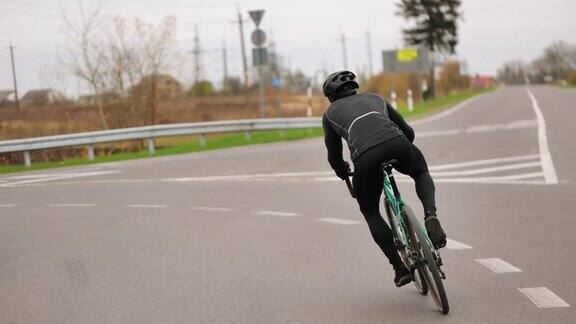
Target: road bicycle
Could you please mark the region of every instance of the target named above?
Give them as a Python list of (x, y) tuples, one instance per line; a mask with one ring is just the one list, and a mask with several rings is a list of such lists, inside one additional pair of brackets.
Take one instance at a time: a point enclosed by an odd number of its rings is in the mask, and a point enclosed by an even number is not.
[[(384, 177), (384, 203), (388, 222), (393, 232), (395, 246), (407, 268), (411, 270), (414, 278), (414, 283), (417, 289), (422, 295), (426, 295), (430, 292), (437, 307), (444, 315), (449, 312), (448, 300), (443, 283), (446, 276), (441, 267), (443, 263), (440, 254), (433, 246), (425, 229), (421, 226), (412, 210), (401, 196), (392, 173), (392, 168), (398, 164), (397, 160), (391, 160), (381, 164)], [(345, 179), (352, 198), (357, 197), (350, 179)], [(353, 172), (350, 172), (349, 176), (353, 176)]]

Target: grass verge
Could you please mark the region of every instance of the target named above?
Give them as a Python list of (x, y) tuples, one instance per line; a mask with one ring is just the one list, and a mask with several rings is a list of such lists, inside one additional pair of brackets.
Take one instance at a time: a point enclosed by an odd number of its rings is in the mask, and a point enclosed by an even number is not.
[[(208, 135), (206, 145), (201, 147), (198, 137), (186, 137), (175, 139), (159, 139), (155, 156), (162, 156), (180, 154), (226, 148), (246, 145), (267, 143), (281, 141), (287, 141), (322, 136), (323, 132), (321, 128), (289, 130), (283, 132), (277, 131), (264, 131), (252, 132), (250, 139), (246, 138), (244, 133), (237, 133)], [(33, 163), (30, 168), (20, 165), (0, 165), (0, 174), (43, 169), (83, 165), (128, 160), (152, 157), (146, 149), (138, 152), (129, 152), (103, 156), (97, 156), (94, 161), (89, 161), (85, 158), (72, 158), (57, 162), (45, 162)], [(407, 119), (414, 119), (429, 115), (452, 106), (476, 95), (493, 90), (469, 90), (449, 95), (415, 105), (414, 112), (409, 112), (406, 107), (400, 106), (399, 110)]]

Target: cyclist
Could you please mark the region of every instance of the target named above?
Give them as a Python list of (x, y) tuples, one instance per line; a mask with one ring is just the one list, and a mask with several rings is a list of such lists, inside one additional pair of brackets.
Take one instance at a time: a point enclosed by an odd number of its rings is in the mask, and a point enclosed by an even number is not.
[(354, 73), (347, 71), (338, 71), (328, 76), (323, 86), (323, 92), (331, 103), (322, 119), (329, 162), (338, 177), (344, 180), (348, 178), (350, 169), (348, 163), (343, 160), (341, 137), (346, 140), (354, 166), (354, 174), (353, 181), (360, 209), (368, 224), (372, 237), (388, 259), (395, 272), (394, 282), (398, 288), (414, 280), (412, 274), (404, 265), (394, 245), (392, 231), (380, 214), (379, 203), (383, 187), (383, 172), (380, 167), (381, 163), (393, 159), (399, 161), (396, 170), (414, 179), (417, 194), (424, 208), (426, 229), (434, 246), (440, 248), (446, 246), (446, 236), (437, 217), (435, 202), (435, 190), (434, 183), (428, 171), (427, 164), (422, 152), (412, 143), (415, 136), (413, 129), (406, 123), (401, 115), (380, 95), (369, 92), (358, 94), (357, 90), (359, 86)]

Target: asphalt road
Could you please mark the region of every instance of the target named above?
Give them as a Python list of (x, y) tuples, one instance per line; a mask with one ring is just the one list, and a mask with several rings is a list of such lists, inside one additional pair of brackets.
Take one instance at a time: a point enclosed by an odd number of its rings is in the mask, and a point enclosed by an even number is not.
[[(0, 176), (0, 323), (432, 323), (576, 323), (576, 262), (575, 207), (576, 191), (575, 109), (576, 91), (545, 87), (530, 87), (536, 101), (536, 109), (525, 87), (502, 89), (415, 124), (418, 144), (426, 155), (436, 183), (439, 214), (452, 241), (443, 253), (451, 311), (447, 317), (437, 312), (431, 298), (420, 296), (412, 285), (401, 288), (394, 287), (392, 270), (373, 241), (354, 200), (349, 198), (346, 188), (329, 170), (322, 141), (317, 139), (244, 147), (209, 152), (74, 168)], [(417, 213), (423, 214), (410, 180), (399, 176), (401, 190)]]

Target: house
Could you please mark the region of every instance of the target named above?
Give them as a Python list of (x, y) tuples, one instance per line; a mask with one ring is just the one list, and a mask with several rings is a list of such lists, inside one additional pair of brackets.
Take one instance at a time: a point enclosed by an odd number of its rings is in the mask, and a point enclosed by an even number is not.
[(495, 85), (495, 80), (493, 77), (487, 76), (481, 76), (477, 74), (470, 79), (470, 86), (476, 88), (487, 88), (491, 87)]
[(77, 104), (81, 106), (90, 106), (98, 104), (97, 100), (100, 100), (101, 103), (107, 104), (120, 100), (122, 97), (118, 94), (114, 92), (105, 92), (98, 95), (93, 94), (80, 96), (77, 101)]
[(51, 89), (42, 89), (40, 90), (31, 90), (26, 93), (21, 99), (21, 104), (28, 106), (39, 106), (48, 105), (52, 104), (56, 102), (62, 102), (66, 100), (63, 94), (55, 90)]
[(15, 102), (16, 97), (15, 96), (15, 92), (12, 90), (0, 90), (0, 107), (4, 107), (8, 106), (12, 103)]
[(155, 90), (155, 95), (161, 100), (173, 98), (182, 93), (182, 84), (172, 76), (164, 74), (153, 74), (142, 77), (139, 83), (130, 89), (129, 90), (132, 96), (140, 98), (151, 95)]

